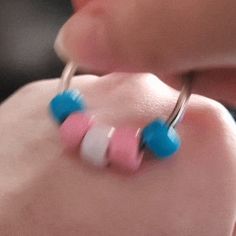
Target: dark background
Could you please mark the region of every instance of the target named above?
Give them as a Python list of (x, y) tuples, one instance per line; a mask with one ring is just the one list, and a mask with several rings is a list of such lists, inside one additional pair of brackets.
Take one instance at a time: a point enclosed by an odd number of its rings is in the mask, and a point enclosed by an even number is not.
[[(0, 103), (18, 88), (31, 81), (57, 77), (60, 75), (64, 65), (60, 62), (55, 53), (53, 47), (56, 36), (60, 28), (73, 12), (70, 0), (0, 0)], [(228, 107), (235, 118), (236, 116), (236, 111)]]
[(54, 41), (58, 31), (65, 21), (72, 13), (72, 7), (69, 0), (0, 0), (0, 102), (2, 101), (19, 87), (28, 82), (41, 79), (57, 77), (60, 75), (63, 66), (55, 54), (53, 49)]

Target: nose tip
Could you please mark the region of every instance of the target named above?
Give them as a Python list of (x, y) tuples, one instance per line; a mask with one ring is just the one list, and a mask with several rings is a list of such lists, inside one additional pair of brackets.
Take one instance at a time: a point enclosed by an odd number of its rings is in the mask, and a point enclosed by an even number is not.
[(92, 0), (71, 0), (72, 2), (73, 7), (75, 11), (77, 11), (83, 7), (90, 1)]

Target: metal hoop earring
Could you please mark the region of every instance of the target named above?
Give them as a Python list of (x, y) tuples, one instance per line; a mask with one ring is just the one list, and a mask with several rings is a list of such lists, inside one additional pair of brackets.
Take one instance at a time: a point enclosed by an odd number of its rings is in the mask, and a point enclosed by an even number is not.
[(186, 110), (188, 101), (191, 95), (191, 90), (194, 73), (188, 73), (185, 77), (185, 82), (178, 99), (175, 107), (166, 121), (158, 118), (142, 129), (136, 129), (128, 127), (121, 127), (117, 128), (106, 125), (99, 125), (95, 123), (93, 119), (86, 114), (86, 106), (83, 97), (79, 91), (70, 90), (70, 83), (72, 78), (76, 72), (77, 66), (71, 61), (65, 68), (62, 74), (59, 87), (59, 93), (54, 97), (50, 103), (50, 110), (56, 122), (60, 124), (60, 131), (61, 139), (67, 149), (79, 151), (81, 158), (99, 167), (110, 165), (126, 171), (135, 171), (140, 167), (146, 148), (153, 153), (154, 158), (163, 159), (173, 156), (179, 150), (181, 145), (181, 141), (179, 136), (175, 129), (177, 125), (181, 120)]

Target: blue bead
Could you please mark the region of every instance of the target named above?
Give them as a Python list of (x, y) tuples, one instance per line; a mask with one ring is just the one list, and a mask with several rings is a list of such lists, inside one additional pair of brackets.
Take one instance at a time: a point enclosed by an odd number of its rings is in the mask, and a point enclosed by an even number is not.
[(163, 159), (169, 157), (179, 150), (181, 143), (180, 137), (179, 137), (174, 128), (170, 127), (170, 129), (165, 122), (159, 119), (154, 121), (144, 128), (142, 132), (142, 141), (146, 148), (148, 148), (155, 156), (157, 158)]
[(55, 97), (52, 100), (50, 104), (50, 109), (53, 116), (56, 121), (61, 124), (69, 115), (75, 112), (81, 112), (85, 110), (85, 104), (83, 99), (79, 92), (72, 90), (68, 90), (64, 92), (59, 94)]

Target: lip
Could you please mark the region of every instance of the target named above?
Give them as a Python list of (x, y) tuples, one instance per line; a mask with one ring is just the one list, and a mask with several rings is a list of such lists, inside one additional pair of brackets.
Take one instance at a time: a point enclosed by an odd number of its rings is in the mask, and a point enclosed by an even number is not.
[(72, 4), (73, 7), (75, 12), (79, 11), (80, 9), (84, 7), (87, 3), (91, 1), (92, 0), (71, 0)]

